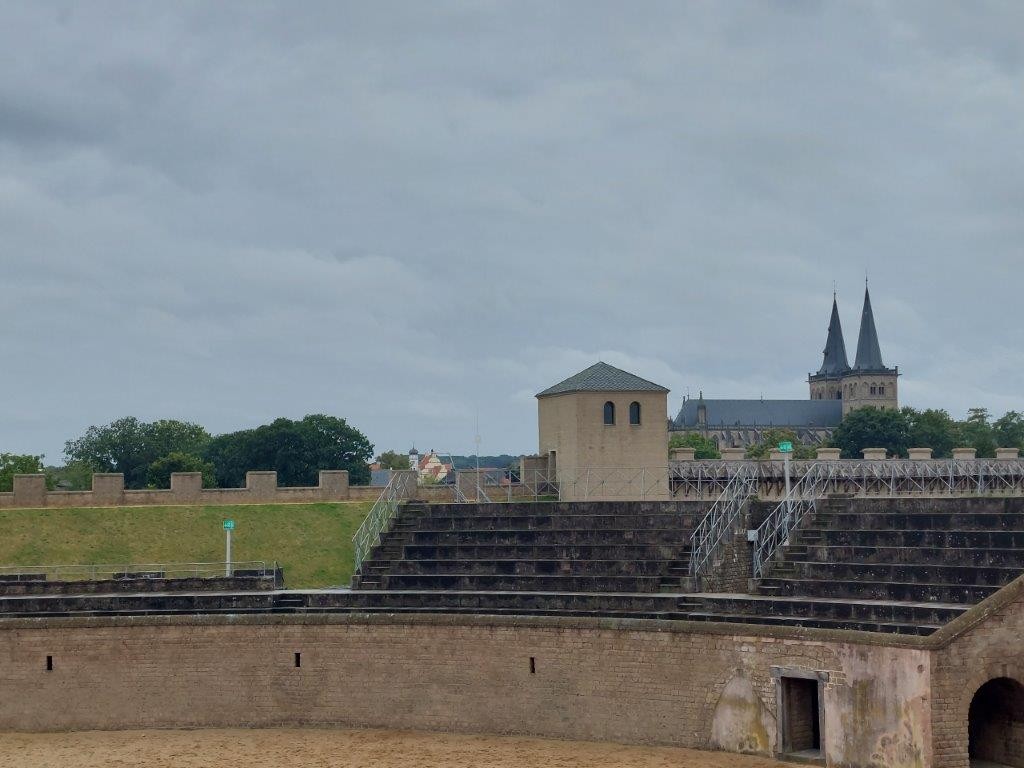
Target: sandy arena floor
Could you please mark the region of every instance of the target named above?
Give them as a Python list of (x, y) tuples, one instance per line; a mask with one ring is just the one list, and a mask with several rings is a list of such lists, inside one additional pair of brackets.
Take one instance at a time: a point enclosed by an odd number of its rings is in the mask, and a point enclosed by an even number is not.
[(783, 768), (783, 764), (770, 759), (673, 748), (651, 748), (515, 737), (490, 737), (370, 730), (298, 729), (86, 732), (59, 734), (0, 733), (0, 766), (7, 768), (347, 768), (366, 765), (381, 768), (767, 768)]

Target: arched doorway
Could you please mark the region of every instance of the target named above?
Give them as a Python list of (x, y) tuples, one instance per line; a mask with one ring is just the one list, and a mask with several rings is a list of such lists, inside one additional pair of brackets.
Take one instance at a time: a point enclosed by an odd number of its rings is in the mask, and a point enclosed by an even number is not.
[(973, 766), (993, 765), (1012, 766), (1016, 768), (1024, 768), (1024, 686), (1012, 678), (1000, 677), (988, 681), (978, 689), (971, 702), (968, 715), (969, 754)]

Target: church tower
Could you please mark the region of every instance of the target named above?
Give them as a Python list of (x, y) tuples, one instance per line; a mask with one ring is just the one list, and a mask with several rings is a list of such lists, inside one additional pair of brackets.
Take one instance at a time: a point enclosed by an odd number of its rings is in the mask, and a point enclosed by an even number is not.
[(842, 379), (842, 398), (844, 402), (843, 411), (844, 415), (853, 409), (867, 406), (881, 408), (898, 408), (897, 381), (899, 375), (898, 368), (887, 368), (883, 363), (867, 284), (865, 284), (865, 294), (856, 357), (854, 366)]
[(850, 372), (835, 293), (833, 303), (827, 338), (823, 356), (823, 362), (817, 374), (809, 374), (810, 400), (830, 399), (844, 399), (843, 379)]

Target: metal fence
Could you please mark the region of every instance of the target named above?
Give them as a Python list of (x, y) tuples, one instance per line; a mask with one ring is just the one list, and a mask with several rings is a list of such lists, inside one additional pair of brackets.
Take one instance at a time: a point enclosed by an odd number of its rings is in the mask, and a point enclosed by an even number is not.
[(82, 581), (105, 580), (208, 578), (223, 577), (227, 575), (273, 578), (278, 573), (278, 563), (262, 561), (234, 561), (232, 562), (168, 563), (63, 564), (12, 566), (0, 566), (0, 581), (7, 582), (32, 581)]

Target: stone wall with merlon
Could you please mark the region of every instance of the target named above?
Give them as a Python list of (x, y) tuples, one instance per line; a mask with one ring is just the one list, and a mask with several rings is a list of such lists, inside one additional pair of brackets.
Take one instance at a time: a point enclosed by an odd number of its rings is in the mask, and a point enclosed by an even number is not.
[[(344, 470), (322, 470), (319, 474), (319, 485), (307, 487), (278, 487), (276, 471), (247, 472), (246, 488), (207, 489), (202, 487), (201, 472), (171, 473), (169, 489), (125, 490), (123, 475), (118, 473), (95, 473), (92, 478), (92, 491), (46, 491), (44, 475), (15, 475), (13, 493), (0, 493), (0, 508), (49, 508), (172, 505), (222, 504), (302, 503), (351, 500), (348, 473)], [(377, 498), (383, 489), (375, 488), (358, 498)]]

